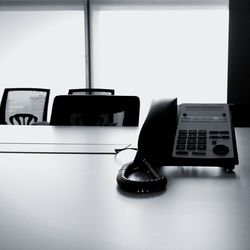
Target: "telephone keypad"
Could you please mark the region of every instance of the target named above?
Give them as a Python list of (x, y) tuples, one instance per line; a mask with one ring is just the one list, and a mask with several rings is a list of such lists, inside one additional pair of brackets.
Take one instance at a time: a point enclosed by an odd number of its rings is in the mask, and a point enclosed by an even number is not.
[[(198, 150), (197, 152), (198, 154), (196, 155), (204, 155), (204, 152), (198, 152), (200, 151), (204, 151), (206, 150), (207, 136), (207, 131), (205, 130), (197, 130), (199, 131), (192, 129), (188, 130), (179, 130), (178, 135), (176, 147), (176, 150), (180, 150), (182, 151), (181, 152), (176, 151), (177, 154), (187, 154), (189, 150), (190, 151), (194, 151)], [(181, 150), (188, 150), (185, 153)]]

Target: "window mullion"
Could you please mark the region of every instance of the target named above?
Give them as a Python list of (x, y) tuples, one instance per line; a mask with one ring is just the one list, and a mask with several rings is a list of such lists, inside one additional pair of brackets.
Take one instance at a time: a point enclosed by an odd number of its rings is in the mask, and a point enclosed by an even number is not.
[(92, 62), (91, 53), (91, 27), (90, 8), (90, 2), (89, 0), (85, 0), (84, 2), (85, 6), (84, 5), (85, 13), (85, 58), (86, 76), (86, 86), (87, 88), (91, 88), (92, 86), (92, 70), (91, 65), (92, 67), (91, 60)]

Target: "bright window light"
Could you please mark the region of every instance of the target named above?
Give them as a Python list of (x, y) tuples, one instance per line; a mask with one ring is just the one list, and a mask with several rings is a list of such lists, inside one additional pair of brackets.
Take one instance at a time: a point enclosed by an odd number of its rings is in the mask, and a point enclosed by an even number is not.
[(7, 87), (39, 87), (51, 89), (50, 106), (54, 96), (60, 94), (67, 94), (69, 88), (79, 88), (85, 86), (85, 55), (84, 22), (84, 11), (0, 11), (0, 31), (1, 35), (0, 46), (0, 91)]
[(228, 24), (228, 7), (212, 8), (192, 8), (175, 8), (159, 10), (149, 10), (129, 9), (123, 10), (97, 9), (94, 13), (93, 31), (94, 53), (93, 63), (94, 75), (94, 86), (115, 88), (117, 94), (135, 94), (146, 100), (162, 97), (178, 97), (178, 103), (191, 102), (226, 102), (227, 92)]

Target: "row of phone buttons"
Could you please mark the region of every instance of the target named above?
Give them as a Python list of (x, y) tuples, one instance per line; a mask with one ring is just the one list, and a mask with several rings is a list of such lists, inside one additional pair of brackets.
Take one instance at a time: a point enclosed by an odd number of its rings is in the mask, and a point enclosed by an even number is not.
[(224, 134), (229, 135), (229, 131), (209, 131), (209, 134)]
[(191, 150), (197, 150), (195, 149), (200, 150), (206, 150), (207, 148), (207, 146), (205, 145), (192, 145), (194, 144), (190, 145), (188, 144), (186, 149), (186, 145), (181, 144), (177, 144), (176, 149), (177, 150), (186, 150), (184, 149)]
[(179, 130), (178, 137), (178, 139), (197, 139), (195, 138), (202, 139), (206, 139), (207, 135), (207, 131), (205, 130)]
[[(192, 144), (188, 144), (187, 146), (187, 150), (197, 150), (195, 149), (200, 150), (206, 150), (206, 144), (201, 144), (203, 145), (199, 144), (198, 145)], [(184, 150), (186, 149), (186, 145), (184, 144), (177, 144), (176, 149), (177, 150)]]
[(229, 132), (230, 131), (209, 131), (209, 139), (230, 139)]
[[(192, 155), (200, 156), (199, 155), (201, 156), (202, 154), (203, 156), (207, 154), (206, 153), (205, 151), (196, 151), (192, 152)], [(190, 153), (187, 151), (176, 151), (176, 154), (179, 155), (187, 155)]]
[[(177, 144), (186, 144), (186, 140), (184, 139), (178, 139), (177, 142)], [(188, 139), (187, 142), (189, 144), (196, 144), (197, 140), (196, 142), (196, 139)], [(207, 140), (205, 139), (198, 139), (198, 144), (206, 144)]]

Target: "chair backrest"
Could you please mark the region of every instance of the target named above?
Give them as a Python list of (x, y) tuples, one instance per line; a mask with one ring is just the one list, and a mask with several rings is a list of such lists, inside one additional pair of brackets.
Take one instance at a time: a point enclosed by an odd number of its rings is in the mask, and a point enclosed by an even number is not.
[(55, 97), (52, 109), (50, 124), (53, 125), (66, 125), (99, 126), (138, 126), (139, 122), (140, 101), (138, 96), (109, 96), (95, 95), (91, 96), (71, 95), (61, 95)]
[[(11, 118), (10, 122), (10, 118), (17, 114), (25, 114), (31, 115), (37, 118), (38, 122), (47, 120), (47, 115), (48, 105), (50, 90), (41, 88), (5, 88), (4, 91), (1, 103), (0, 112), (0, 124), (13, 124), (15, 118)], [(37, 119), (32, 119), (35, 121)], [(20, 117), (24, 115), (20, 115)]]
[(12, 125), (32, 125), (30, 124), (34, 123), (38, 121), (38, 118), (35, 116), (31, 114), (30, 114), (21, 113), (17, 114), (10, 116), (9, 120)]
[(82, 88), (78, 89), (69, 89), (68, 94), (75, 95), (114, 95), (115, 92), (114, 89), (95, 88)]

